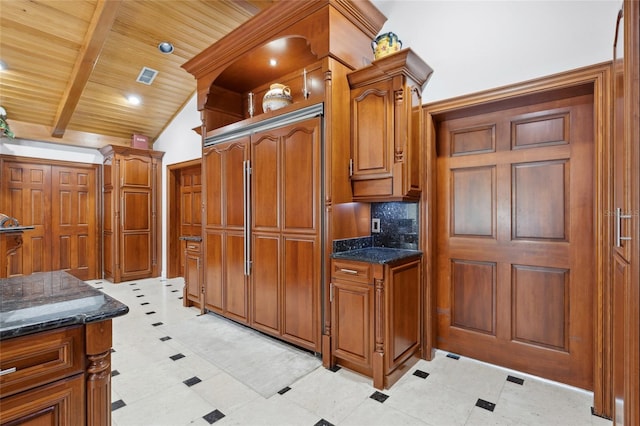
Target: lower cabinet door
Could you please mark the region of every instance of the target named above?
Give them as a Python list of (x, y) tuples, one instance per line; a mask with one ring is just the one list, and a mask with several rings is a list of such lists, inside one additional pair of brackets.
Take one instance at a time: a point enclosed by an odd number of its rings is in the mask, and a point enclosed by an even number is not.
[(58, 426), (65, 425), (85, 425), (84, 375), (80, 374), (71, 378), (62, 380), (11, 396), (0, 400), (0, 424), (4, 426), (15, 425), (45, 426), (46, 425)]
[(189, 252), (188, 249), (185, 256), (185, 283), (187, 287), (187, 296), (190, 301), (195, 302), (199, 304), (201, 301), (201, 293), (202, 295), (200, 277), (200, 253)]
[(373, 289), (372, 285), (341, 281), (333, 281), (332, 316), (332, 341), (333, 355), (341, 361), (340, 363), (364, 374), (371, 375), (373, 346), (374, 342), (373, 317), (374, 310)]

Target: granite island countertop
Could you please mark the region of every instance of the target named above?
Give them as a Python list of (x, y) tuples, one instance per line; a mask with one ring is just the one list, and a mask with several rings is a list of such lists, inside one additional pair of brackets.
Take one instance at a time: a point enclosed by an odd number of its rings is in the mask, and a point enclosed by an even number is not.
[(9, 278), (0, 280), (0, 340), (16, 337), (37, 332), (79, 324), (84, 324), (101, 321), (124, 315), (129, 311), (129, 307), (92, 287), (83, 281), (63, 271), (53, 271)]
[(403, 260), (414, 257), (419, 257), (422, 255), (422, 251), (417, 250), (380, 247), (371, 247), (332, 253), (331, 257), (334, 259), (340, 259), (382, 264), (392, 263), (401, 260)]

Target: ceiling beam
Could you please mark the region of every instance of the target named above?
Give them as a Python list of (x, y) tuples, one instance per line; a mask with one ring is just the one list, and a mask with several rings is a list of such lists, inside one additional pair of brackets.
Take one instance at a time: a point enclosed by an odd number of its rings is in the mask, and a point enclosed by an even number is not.
[(118, 9), (122, 0), (98, 0), (95, 10), (66, 88), (58, 107), (52, 130), (51, 137), (62, 138), (97, 61), (107, 37), (116, 18)]

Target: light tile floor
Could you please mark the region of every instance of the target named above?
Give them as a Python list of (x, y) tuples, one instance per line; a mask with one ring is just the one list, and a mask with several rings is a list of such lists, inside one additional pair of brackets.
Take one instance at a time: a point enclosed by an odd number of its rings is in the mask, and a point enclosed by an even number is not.
[[(385, 425), (419, 425), (442, 426), (468, 425), (603, 426), (612, 422), (591, 414), (592, 393), (462, 357), (454, 358), (439, 350), (433, 361), (420, 361), (390, 389), (380, 392), (373, 388), (370, 379), (344, 369), (335, 372), (322, 368), (320, 358), (211, 314), (200, 316), (198, 309), (182, 307), (183, 278), (169, 280), (151, 279), (115, 284), (97, 280), (88, 283), (130, 306), (130, 313), (113, 320), (112, 387), (112, 424), (117, 426), (242, 425)], [(256, 355), (253, 360), (242, 359), (245, 350), (231, 348), (223, 359), (209, 356), (216, 347), (209, 349), (206, 337), (194, 341), (194, 334), (202, 335), (204, 329), (209, 336), (226, 338), (228, 342), (250, 342), (252, 347), (286, 351), (285, 363), (291, 363), (293, 372), (291, 376), (278, 371), (270, 377), (263, 378), (259, 371), (269, 372), (274, 361), (264, 362)], [(238, 359), (257, 373), (245, 377), (226, 360)], [(274, 383), (281, 391), (272, 393), (260, 387), (261, 381), (283, 379), (287, 384)]]

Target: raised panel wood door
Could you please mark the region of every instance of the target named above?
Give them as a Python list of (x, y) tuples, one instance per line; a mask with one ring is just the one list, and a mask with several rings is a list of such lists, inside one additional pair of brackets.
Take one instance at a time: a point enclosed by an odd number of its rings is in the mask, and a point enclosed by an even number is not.
[[(180, 236), (202, 236), (202, 169), (201, 165), (197, 165), (179, 170), (180, 224)], [(181, 255), (180, 268), (180, 277), (186, 274), (185, 266), (186, 258)], [(188, 243), (189, 242), (181, 241), (181, 251), (183, 254)]]
[(593, 388), (594, 352), (593, 289), (595, 285), (593, 149), (593, 95), (582, 95), (544, 103), (442, 121), (438, 129), (437, 188), (437, 344), (439, 348), (587, 389)]
[(385, 177), (392, 175), (394, 139), (394, 121), (393, 88), (392, 81), (384, 81), (359, 88), (351, 91), (352, 115), (352, 148), (353, 168), (352, 179), (361, 179)]
[(244, 235), (244, 162), (248, 159), (249, 145), (249, 136), (234, 141), (206, 148), (203, 155), (203, 173), (207, 178), (204, 183), (206, 192), (204, 236), (205, 245), (204, 254), (205, 307), (226, 315), (240, 322), (248, 322), (247, 280), (244, 273), (245, 254), (244, 249), (245, 240)]
[(256, 328), (278, 335), (281, 331), (282, 302), (281, 297), (282, 266), (281, 261), (282, 253), (281, 222), (282, 176), (279, 172), (281, 163), (281, 151), (280, 134), (277, 130), (254, 135), (251, 142), (252, 236), (251, 300), (252, 325)]
[(21, 225), (35, 226), (35, 229), (24, 232), (22, 236), (23, 244), (8, 260), (8, 276), (22, 275), (28, 275), (33, 273), (50, 271), (52, 266), (51, 259), (51, 235), (49, 231), (51, 216), (51, 166), (43, 164), (3, 161), (4, 209), (3, 213), (17, 219)]
[(154, 218), (153, 170), (150, 158), (133, 155), (120, 158), (120, 187), (121, 246), (120, 258), (121, 272), (121, 279), (126, 280), (136, 276), (152, 275), (153, 222)]
[(258, 133), (252, 136), (251, 146), (252, 226), (252, 268), (251, 273), (252, 305), (252, 324), (256, 327), (282, 336), (302, 346), (315, 350), (319, 350), (320, 262), (319, 233), (320, 173), (320, 118), (314, 118), (276, 129)]
[(64, 270), (83, 280), (94, 279), (97, 275), (97, 241), (96, 170), (91, 168), (84, 169), (56, 166), (52, 166), (52, 173), (52, 251), (52, 266), (54, 270)]

